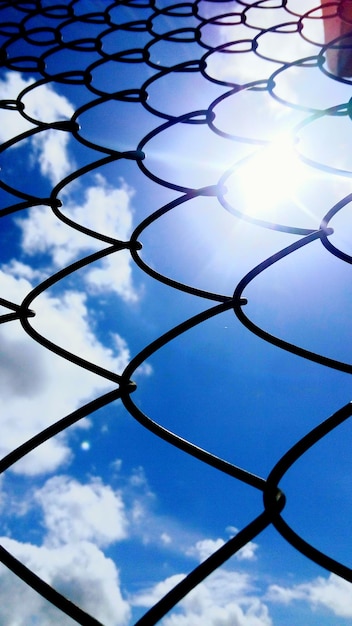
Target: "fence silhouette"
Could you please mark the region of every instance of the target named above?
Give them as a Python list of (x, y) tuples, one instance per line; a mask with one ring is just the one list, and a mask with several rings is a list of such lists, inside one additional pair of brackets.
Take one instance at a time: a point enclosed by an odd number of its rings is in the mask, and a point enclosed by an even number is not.
[[(33, 125), (2, 144), (1, 155), (33, 137), (54, 131), (68, 135), (78, 144), (90, 150), (91, 161), (60, 180), (46, 197), (25, 192), (3, 173), (0, 186), (9, 202), (1, 207), (0, 216), (19, 215), (32, 207), (46, 206), (58, 220), (75, 230), (102, 243), (105, 247), (66, 266), (41, 282), (20, 303), (1, 298), (1, 324), (20, 322), (25, 333), (48, 350), (114, 384), (114, 389), (82, 406), (10, 452), (1, 461), (1, 473), (6, 471), (33, 450), (85, 417), (119, 399), (133, 418), (156, 436), (189, 455), (264, 494), (261, 513), (171, 590), (136, 623), (140, 626), (156, 624), (191, 590), (244, 546), (271, 525), (298, 551), (327, 570), (351, 582), (352, 570), (308, 543), (285, 520), (285, 495), (280, 488), (281, 479), (299, 458), (352, 415), (352, 405), (348, 403), (309, 432), (280, 458), (267, 477), (261, 477), (218, 457), (171, 432), (141, 411), (135, 394), (135, 371), (162, 348), (191, 329), (227, 311), (233, 311), (239, 323), (263, 340), (297, 356), (345, 373), (352, 373), (351, 364), (314, 352), (276, 336), (256, 324), (246, 312), (246, 289), (257, 277), (295, 251), (319, 242), (327, 253), (346, 263), (351, 263), (351, 256), (331, 241), (331, 221), (352, 201), (352, 193), (341, 198), (312, 229), (245, 210), (226, 193), (229, 180), (242, 175), (240, 167), (251, 158), (246, 156), (228, 166), (204, 187), (187, 187), (179, 180), (164, 177), (153, 169), (146, 157), (152, 140), (163, 138), (170, 129), (202, 125), (210, 135), (215, 135), (227, 145), (258, 147), (271, 146), (272, 140), (266, 131), (255, 135), (257, 125), (253, 119), (254, 132), (247, 134), (240, 126), (235, 131), (222, 128), (218, 121), (218, 109), (246, 92), (259, 99), (264, 95), (285, 112), (298, 112), (297, 122), (290, 129), (291, 139), (298, 140), (302, 131), (328, 119), (352, 119), (351, 101), (337, 103), (324, 109), (283, 96), (277, 88), (279, 81), (292, 69), (314, 67), (331, 80), (331, 91), (339, 84), (350, 85), (351, 79), (330, 68), (327, 59), (332, 54), (349, 51), (346, 31), (330, 42), (325, 41), (322, 28), (317, 38), (314, 28), (322, 19), (320, 5), (310, 6), (304, 13), (295, 0), (271, 0), (216, 2), (201, 0), (171, 4), (156, 0), (129, 0), (93, 3), (83, 0), (60, 3), (39, 0), (8, 2), (1, 0), (0, 8), (1, 63), (3, 71), (28, 75), (32, 81), (13, 99), (1, 99), (0, 107)], [(121, 375), (107, 370), (47, 339), (32, 326), (38, 296), (95, 261), (129, 251), (136, 266), (156, 281), (211, 304), (208, 308), (167, 331), (133, 357)], [(143, 256), (143, 237), (149, 226), (195, 199), (213, 197), (224, 210), (256, 227), (280, 231), (288, 236), (287, 245), (278, 252), (256, 265), (235, 286), (232, 294), (219, 294), (180, 282), (149, 265)], [(175, 200), (160, 206), (137, 225), (128, 241), (117, 240), (108, 232), (97, 232), (65, 216), (65, 188), (89, 172), (98, 172), (103, 165), (127, 160), (155, 186), (155, 190), (166, 189), (175, 192)], [(135, 109), (136, 119), (141, 111), (148, 112), (154, 125), (128, 149), (99, 144), (88, 138), (84, 124), (85, 114), (94, 112), (97, 127), (105, 123), (99, 119), (99, 107), (112, 102)], [(171, 115), (167, 96), (156, 103), (148, 94), (165, 79), (180, 79), (200, 76), (210, 84), (224, 88), (224, 92), (209, 102), (206, 108)], [(40, 86), (68, 86), (80, 94), (81, 101), (71, 118), (52, 122), (34, 118), (26, 106), (26, 97)], [(65, 598), (2, 547), (1, 562), (55, 606), (82, 625), (98, 625), (98, 621)], [(348, 177), (349, 170), (307, 154), (296, 140), (295, 149), (300, 161), (315, 171)], [(130, 88), (126, 79), (99, 80), (99, 72), (110, 72), (110, 62), (119, 71), (126, 68), (135, 77)], [(259, 70), (250, 71), (250, 81), (241, 81), (242, 69), (254, 61), (259, 61)], [(324, 19), (335, 19), (344, 3), (327, 2), (330, 13)], [(296, 51), (307, 45), (308, 55), (296, 58)], [(134, 46), (134, 38), (145, 43)], [(269, 35), (275, 44), (267, 45)]]

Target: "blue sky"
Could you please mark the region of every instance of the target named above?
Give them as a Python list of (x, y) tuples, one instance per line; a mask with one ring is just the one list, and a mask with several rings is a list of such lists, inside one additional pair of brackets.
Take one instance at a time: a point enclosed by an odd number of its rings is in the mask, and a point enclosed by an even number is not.
[[(118, 151), (136, 150), (145, 135), (175, 115), (175, 122), (143, 145), (144, 167), (164, 184), (146, 177), (134, 160), (118, 159), (90, 171), (63, 186), (57, 193), (65, 217), (103, 234), (126, 241), (145, 218), (190, 190), (217, 185), (218, 195), (200, 195), (175, 207), (140, 233), (142, 260), (161, 274), (198, 289), (231, 297), (239, 281), (256, 265), (303, 236), (263, 227), (262, 220), (308, 230), (317, 229), (330, 208), (350, 193), (349, 117), (344, 107), (340, 116), (322, 115), (324, 109), (345, 104), (351, 98), (349, 80), (342, 83), (323, 73), (314, 62), (293, 62), (320, 54), (323, 37), (321, 21), (307, 17), (302, 23), (309, 42), (295, 32), (268, 31), (258, 38), (258, 56), (250, 52), (247, 40), (278, 24), (297, 22), (298, 15), (316, 6), (309, 0), (288, 0), (286, 10), (277, 2), (215, 3), (200, 1), (198, 14), (204, 19), (233, 11), (238, 22), (245, 9), (246, 24), (206, 24), (202, 30), (203, 47), (193, 42), (159, 41), (150, 46), (150, 63), (127, 64), (107, 57), (118, 51), (146, 46), (154, 35), (114, 29), (101, 38), (105, 58), (92, 69), (94, 93), (81, 85), (50, 81), (30, 89), (42, 76), (20, 59), (0, 70), (0, 100), (13, 100), (25, 88), (24, 111), (35, 120), (46, 122), (69, 120), (84, 103), (97, 102), (78, 116), (78, 137), (53, 128), (19, 141), (1, 153), (1, 181), (13, 187), (13, 194), (0, 190), (1, 208), (20, 202), (24, 193), (45, 199), (62, 179), (105, 155), (89, 147), (88, 141)], [(236, 481), (178, 451), (142, 428), (117, 400), (45, 444), (6, 471), (1, 478), (2, 545), (52, 585), (107, 626), (130, 626), (178, 581), (264, 510), (260, 491)], [(348, 373), (324, 367), (273, 346), (246, 330), (230, 309), (180, 335), (146, 360), (133, 376), (138, 386), (131, 398), (137, 407), (156, 422), (228, 461), (265, 478), (283, 454), (304, 435), (350, 400)], [(76, 272), (41, 293), (30, 306), (37, 312), (30, 325), (48, 340), (114, 373), (121, 374), (133, 357), (168, 330), (217, 303), (159, 283), (133, 263), (128, 251), (121, 251)], [(269, 527), (199, 586), (161, 622), (166, 626), (237, 626), (348, 625), (352, 620), (350, 585), (298, 554), (275, 530)], [(261, 272), (245, 289), (245, 313), (255, 323), (279, 338), (345, 363), (349, 364), (351, 297), (348, 287), (348, 264), (329, 253), (317, 239)], [(16, 320), (0, 326), (1, 456), (51, 424), (114, 387), (113, 383), (54, 355), (33, 341)], [(306, 453), (281, 480), (287, 499), (283, 518), (308, 542), (348, 566), (350, 503), (350, 426), (348, 421)], [(1, 297), (18, 304), (35, 286), (69, 264), (105, 246), (59, 221), (46, 205), (40, 205), (2, 217), (0, 264)], [(0, 623), (8, 626), (74, 624), (2, 567), (0, 571)], [(48, 75), (79, 70), (103, 58), (95, 51), (76, 51), (74, 45), (61, 51), (55, 49), (45, 58)], [(39, 15), (24, 20), (26, 30), (59, 24), (65, 43), (96, 36), (107, 27)], [(0, 109), (0, 141), (5, 142), (36, 126), (14, 110)], [(351, 253), (349, 203), (331, 221), (331, 242), (347, 254)], [(148, 111), (140, 102), (98, 101), (100, 94), (138, 88), (148, 79)], [(109, 9), (111, 25), (149, 19), (154, 9), (132, 6)], [(196, 17), (153, 16), (155, 34), (198, 25)], [(4, 2), (0, 14), (4, 33), (26, 17), (30, 2), (11, 9)], [(7, 48), (9, 60), (46, 50), (18, 37)], [(215, 100), (213, 125), (182, 123), (177, 117), (208, 109)], [(206, 73), (160, 71), (206, 56)], [(106, 1), (80, 0), (74, 4), (75, 15), (106, 10)], [(223, 44), (228, 51), (232, 41), (241, 41), (236, 55), (206, 49)], [(48, 14), (56, 2), (41, 2)], [(291, 140), (294, 129), (299, 140), (295, 151)], [(276, 72), (270, 95), (267, 79)], [(234, 93), (234, 83), (248, 87)], [(317, 162), (331, 169), (323, 173)]]

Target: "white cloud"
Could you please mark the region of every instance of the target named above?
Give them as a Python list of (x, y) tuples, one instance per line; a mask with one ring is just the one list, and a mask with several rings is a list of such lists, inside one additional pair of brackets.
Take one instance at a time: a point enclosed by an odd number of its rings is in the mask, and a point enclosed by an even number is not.
[(352, 605), (351, 584), (333, 574), (327, 578), (319, 577), (308, 583), (300, 584), (287, 588), (276, 585), (270, 586), (267, 596), (268, 600), (287, 605), (294, 601), (300, 601), (308, 603), (313, 609), (323, 608), (327, 608), (337, 616), (345, 618), (352, 618)]
[[(91, 614), (107, 626), (125, 626), (129, 620), (130, 611), (128, 603), (123, 599), (120, 588), (119, 573), (113, 561), (105, 556), (99, 549), (90, 542), (82, 541), (65, 545), (58, 548), (34, 545), (3, 537), (1, 541), (2, 545), (29, 568), (60, 592), (87, 612)], [(27, 626), (33, 622), (42, 626), (70, 626), (73, 622), (39, 596), (7, 570), (3, 567), (0, 571), (0, 623), (9, 626)]]
[(116, 474), (120, 472), (122, 468), (123, 463), (122, 459), (119, 458), (110, 463), (110, 466), (114, 472)]
[[(103, 622), (105, 626), (125, 626), (129, 622), (132, 606), (149, 608), (174, 586), (184, 578), (184, 574), (178, 574), (161, 581), (155, 585), (127, 598), (123, 597), (118, 571), (114, 563), (103, 554), (102, 547), (133, 537), (135, 530), (128, 520), (131, 514), (126, 504), (131, 489), (149, 490), (145, 481), (127, 481), (124, 492), (115, 492), (97, 477), (84, 484), (68, 476), (57, 476), (47, 480), (43, 487), (35, 490), (24, 514), (29, 514), (35, 505), (42, 514), (43, 539), (41, 545), (20, 542), (6, 537), (1, 540), (4, 546), (32, 570), (79, 606)], [(256, 626), (273, 626), (267, 608), (259, 596), (248, 575), (226, 570), (218, 570), (188, 595), (176, 609), (162, 621), (163, 626)], [(0, 573), (0, 622), (10, 626), (26, 626), (35, 618), (43, 626), (68, 626), (70, 622), (47, 603), (25, 586), (4, 568)], [(170, 536), (165, 530), (160, 539), (163, 544), (170, 544)], [(203, 548), (211, 548), (219, 542), (208, 540), (203, 542)], [(144, 475), (138, 467), (138, 475)]]
[[(4, 455), (41, 430), (77, 408), (86, 401), (103, 393), (111, 386), (110, 382), (84, 370), (53, 354), (35, 342), (24, 333), (19, 323), (14, 321), (0, 327), (0, 337), (2, 348), (0, 359), (0, 388), (4, 404), (2, 412), (2, 432), (0, 446), (0, 454)], [(118, 335), (112, 336), (111, 347), (106, 347), (95, 336), (93, 323), (89, 316), (84, 294), (67, 290), (59, 298), (43, 294), (35, 303), (37, 316), (32, 319), (34, 327), (46, 337), (74, 353), (115, 373), (121, 372), (129, 360), (129, 352), (126, 342)], [(70, 450), (67, 444), (68, 435), (64, 434), (48, 441), (13, 467), (14, 471), (31, 475), (54, 470), (70, 459)], [(31, 289), (31, 285), (27, 279), (10, 275), (0, 270), (0, 289), (3, 297), (18, 304)]]
[(32, 143), (34, 150), (34, 157), (38, 161), (42, 175), (48, 178), (53, 185), (57, 184), (61, 180), (73, 169), (73, 162), (69, 157), (67, 147), (70, 137), (69, 133), (51, 129), (48, 129), (32, 138)]
[[(256, 552), (259, 546), (254, 541), (248, 541), (234, 556), (236, 559), (241, 561), (246, 560), (256, 560)], [(239, 529), (233, 526), (226, 527), (226, 529), (230, 536), (235, 536), (239, 531)]]
[(256, 557), (255, 553), (258, 548), (258, 545), (253, 542), (249, 542), (238, 551), (235, 556), (238, 560), (254, 560)]
[(35, 269), (15, 259), (11, 259), (7, 264), (2, 264), (2, 269), (6, 274), (10, 274), (18, 278), (24, 278), (28, 280), (28, 281), (41, 280), (46, 277), (40, 269)]
[[(115, 239), (125, 241), (129, 239), (132, 229), (132, 211), (131, 206), (132, 190), (122, 182), (119, 188), (111, 187), (102, 176), (98, 174), (95, 185), (85, 188), (84, 196), (80, 205), (66, 197), (66, 203), (62, 212), (73, 221), (99, 233), (105, 234)], [(71, 228), (56, 218), (49, 207), (34, 207), (27, 218), (16, 220), (22, 231), (22, 245), (24, 252), (31, 256), (40, 253), (49, 254), (55, 266), (60, 267), (69, 263), (86, 253), (101, 249), (104, 244)], [(127, 302), (135, 302), (138, 298), (138, 294), (133, 284), (132, 277), (131, 258), (129, 252), (123, 250), (107, 257), (84, 272), (87, 286), (96, 292), (109, 291), (115, 292)]]
[(205, 560), (212, 554), (219, 549), (225, 544), (224, 540), (220, 538), (216, 539), (217, 540), (207, 539), (201, 540), (196, 542), (195, 546), (193, 546), (185, 553), (190, 556), (194, 556), (201, 562)]
[[(163, 626), (224, 626), (271, 626), (272, 623), (267, 606), (257, 594), (249, 575), (226, 569), (219, 569), (187, 595), (173, 612), (162, 621)], [(184, 578), (184, 574), (177, 574), (166, 579), (147, 589), (143, 590), (132, 598), (131, 603), (136, 606), (151, 607)], [(193, 547), (185, 551), (186, 555), (196, 557), (198, 561), (203, 561), (209, 556), (224, 545), (224, 540), (220, 538), (215, 540), (207, 539), (197, 541)], [(257, 544), (253, 544), (248, 555), (241, 558), (253, 558)], [(228, 532), (236, 532), (235, 528), (229, 527)]]
[(172, 544), (172, 539), (168, 533), (164, 532), (160, 535), (160, 537), (162, 544), (167, 545), (169, 545), (171, 542)]
[(136, 595), (132, 599), (132, 604), (135, 606), (150, 608), (156, 603), (167, 593), (182, 580), (186, 576), (183, 574), (176, 574), (156, 584), (152, 587), (145, 590)]
[(90, 541), (101, 547), (125, 538), (127, 534), (127, 519), (125, 513), (125, 507), (120, 493), (114, 492), (110, 487), (105, 485), (98, 479), (92, 480), (89, 484), (83, 485), (77, 481), (64, 476), (56, 476), (46, 482), (44, 487), (36, 491), (34, 498), (42, 507), (44, 518), (44, 525), (47, 530), (46, 545), (57, 547), (57, 546), (68, 543), (74, 543), (81, 540)]
[[(31, 140), (33, 155), (39, 162), (42, 175), (48, 177), (51, 183), (55, 184), (67, 175), (73, 166), (67, 148), (70, 137), (69, 132), (50, 129), (35, 135)], [(58, 94), (48, 85), (43, 85), (30, 91), (22, 100), (25, 107), (25, 112), (36, 120), (47, 123), (71, 119), (75, 109), (65, 97)], [(0, 109), (0, 141), (3, 142), (35, 127), (25, 120), (18, 111)], [(0, 83), (0, 99), (15, 100), (20, 92), (35, 82), (33, 78), (23, 79), (20, 74), (12, 73), (7, 73)]]
[[(162, 622), (163, 626), (220, 626), (272, 626), (272, 621), (267, 607), (258, 596), (254, 595), (254, 589), (247, 575), (225, 570), (217, 570), (207, 580), (187, 595), (173, 614), (164, 618)], [(132, 599), (132, 605), (150, 607), (175, 585), (183, 579), (184, 575), (174, 575), (159, 583), (153, 587), (144, 591)]]
[(113, 291), (127, 302), (135, 302), (139, 299), (139, 295), (133, 285), (132, 278), (132, 272), (130, 255), (128, 251), (121, 251), (116, 254), (102, 260), (100, 266), (93, 268), (88, 271), (86, 276), (88, 285), (98, 292)]
[[(66, 476), (57, 476), (46, 481), (43, 487), (34, 491), (32, 499), (25, 498), (27, 506), (26, 514), (34, 505), (42, 514), (42, 523), (44, 534), (42, 546), (23, 543), (7, 537), (0, 538), (0, 543), (18, 559), (57, 590), (107, 626), (123, 626), (129, 622), (130, 606), (122, 596), (118, 571), (112, 560), (106, 557), (100, 548), (125, 539), (127, 535), (128, 528), (122, 495), (96, 478), (85, 484)], [(0, 572), (0, 623), (9, 626), (26, 626), (32, 622), (44, 626), (67, 626), (73, 622), (47, 603), (4, 568)]]
[[(186, 555), (195, 557), (201, 562), (205, 560), (223, 546), (225, 542), (222, 538), (218, 538), (215, 540), (207, 538), (202, 540), (197, 541), (194, 546), (186, 550)], [(250, 541), (234, 555), (234, 558), (241, 561), (246, 560), (255, 560), (255, 553), (258, 548), (257, 544)], [(227, 530), (231, 536), (237, 535), (238, 529), (234, 527), (228, 527)]]

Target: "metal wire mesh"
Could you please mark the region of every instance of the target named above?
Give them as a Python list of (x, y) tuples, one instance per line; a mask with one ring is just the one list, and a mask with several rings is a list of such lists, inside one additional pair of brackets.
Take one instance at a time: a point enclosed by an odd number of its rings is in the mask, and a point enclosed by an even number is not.
[[(330, 254), (349, 264), (352, 256), (332, 243), (331, 221), (351, 202), (352, 194), (346, 195), (327, 211), (315, 228), (307, 228), (297, 223), (278, 222), (262, 213), (247, 213), (228, 191), (229, 182), (242, 178), (242, 169), (252, 156), (244, 152), (204, 186), (185, 186), (182, 172), (165, 176), (148, 158), (148, 150), (153, 141), (162, 139), (171, 130), (202, 126), (208, 136), (217, 136), (225, 146), (266, 148), (272, 144), (269, 119), (260, 120), (260, 102), (264, 96), (282, 111), (297, 114), (295, 123), (291, 125), (290, 134), (301, 162), (318, 171), (333, 175), (349, 176), (351, 171), (306, 152), (298, 139), (315, 124), (337, 119), (347, 121), (351, 118), (351, 101), (320, 107), (314, 105), (314, 97), (292, 97), (282, 90), (282, 82), (290, 71), (314, 68), (331, 81), (331, 91), (337, 84), (350, 85), (352, 79), (329, 67), (327, 59), (338, 51), (349, 49), (346, 33), (327, 44), (321, 29), (318, 39), (313, 28), (322, 18), (320, 5), (312, 6), (304, 12), (294, 0), (271, 0), (215, 2), (204, 0), (171, 4), (156, 0), (129, 0), (99, 4), (78, 0), (62, 3), (39, 0), (9, 2), (1, 0), (0, 7), (1, 63), (4, 72), (27, 73), (32, 80), (15, 99), (1, 100), (0, 106), (33, 126), (2, 144), (1, 155), (30, 138), (52, 132), (69, 134), (72, 140), (89, 151), (89, 161), (58, 182), (47, 196), (21, 191), (21, 185), (2, 176), (0, 186), (8, 200), (1, 208), (0, 216), (4, 218), (43, 205), (68, 227), (102, 243), (103, 248), (61, 269), (41, 282), (19, 303), (1, 298), (0, 303), (4, 310), (0, 320), (4, 325), (18, 320), (31, 338), (59, 356), (113, 383), (114, 389), (74, 411), (7, 454), (1, 461), (1, 472), (5, 472), (31, 451), (85, 417), (119, 399), (133, 418), (144, 427), (173, 446), (263, 494), (263, 511), (233, 538), (195, 569), (139, 620), (138, 625), (155, 624), (201, 581), (270, 525), (307, 558), (348, 581), (352, 580), (351, 570), (304, 540), (285, 520), (285, 496), (279, 487), (283, 476), (303, 454), (352, 415), (352, 405), (347, 404), (308, 433), (280, 458), (267, 477), (258, 476), (200, 448), (157, 423), (139, 408), (134, 379), (137, 368), (158, 351), (178, 337), (206, 321), (232, 310), (239, 323), (263, 340), (297, 356), (348, 374), (352, 372), (351, 364), (307, 349), (276, 336), (256, 323), (246, 313), (245, 289), (260, 275), (289, 255), (318, 243)], [(55, 343), (38, 332), (32, 324), (38, 297), (79, 270), (110, 255), (118, 258), (122, 251), (128, 251), (136, 265), (153, 279), (211, 304), (208, 308), (167, 331), (133, 357), (121, 375), (107, 370)], [(280, 231), (287, 236), (287, 245), (252, 268), (236, 285), (232, 295), (210, 292), (171, 278), (145, 260), (141, 249), (147, 228), (195, 199), (212, 197), (224, 210), (256, 227)], [(86, 174), (116, 161), (130, 161), (158, 189), (168, 189), (174, 193), (174, 199), (154, 211), (139, 223), (128, 241), (117, 240), (108, 232), (98, 232), (71, 219), (65, 213), (65, 188)], [(134, 108), (136, 120), (142, 111), (149, 113), (152, 124), (135, 139), (138, 127), (128, 148), (119, 146), (118, 137), (115, 147), (96, 143), (85, 131), (85, 114), (94, 113), (97, 126), (103, 126), (100, 117), (104, 104)], [(71, 118), (52, 122), (35, 119), (25, 103), (32, 91), (50, 84), (74, 89), (81, 101)], [(208, 83), (221, 88), (222, 92), (200, 109), (180, 111), (176, 96), (155, 101), (153, 90), (164, 81), (190, 84), (198, 76)], [(36, 591), (80, 624), (98, 624), (97, 620), (67, 600), (1, 547), (1, 561)], [(236, 108), (236, 103), (244, 94), (253, 98), (254, 108), (247, 125), (232, 118), (230, 130), (221, 123), (221, 106)], [(118, 71), (128, 68), (131, 88), (119, 87)], [(344, 3), (328, 2), (328, 19), (335, 19)], [(100, 79), (100, 72), (108, 68), (112, 81)], [(295, 41), (297, 45), (285, 48), (286, 39)], [(246, 67), (254, 60), (253, 65), (246, 77)]]

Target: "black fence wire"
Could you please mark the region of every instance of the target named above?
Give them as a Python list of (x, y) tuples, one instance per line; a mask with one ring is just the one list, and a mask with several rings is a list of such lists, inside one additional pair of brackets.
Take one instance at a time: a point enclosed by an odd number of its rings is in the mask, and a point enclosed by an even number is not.
[[(334, 67), (328, 56), (348, 57), (348, 17), (344, 19), (345, 28), (329, 43), (322, 28), (317, 37), (313, 28), (322, 20), (321, 5), (302, 7), (305, 3), (294, 0), (271, 0), (214, 2), (210, 0), (170, 3), (163, 0), (130, 0), (95, 2), (81, 0), (59, 3), (44, 0), (2, 1), (0, 7), (1, 65), (4, 73), (27, 75), (32, 80), (15, 99), (1, 99), (0, 106), (33, 126), (1, 144), (1, 155), (31, 138), (53, 132), (68, 134), (73, 142), (90, 151), (90, 161), (60, 180), (47, 195), (27, 193), (3, 172), (0, 181), (5, 200), (0, 216), (19, 215), (33, 207), (47, 207), (56, 218), (72, 229), (101, 242), (103, 248), (61, 269), (41, 282), (18, 303), (1, 297), (1, 324), (19, 322), (27, 334), (46, 349), (112, 383), (113, 390), (91, 401), (34, 436), (1, 459), (2, 473), (48, 440), (99, 409), (119, 399), (132, 417), (156, 436), (190, 456), (263, 493), (263, 510), (256, 518), (190, 573), (137, 621), (139, 626), (156, 624), (187, 594), (250, 541), (271, 525), (298, 551), (327, 570), (351, 582), (352, 570), (308, 543), (285, 520), (285, 495), (279, 486), (283, 477), (299, 458), (352, 415), (352, 404), (347, 404), (308, 433), (280, 458), (267, 477), (258, 476), (208, 452), (156, 422), (139, 408), (135, 379), (136, 370), (167, 344), (205, 321), (232, 310), (239, 323), (263, 340), (297, 356), (345, 373), (352, 373), (352, 365), (309, 350), (273, 335), (255, 323), (247, 312), (246, 290), (253, 280), (286, 257), (317, 242), (330, 254), (349, 264), (352, 257), (333, 243), (331, 221), (352, 201), (352, 194), (342, 197), (312, 229), (281, 219), (277, 222), (263, 213), (248, 213), (226, 192), (229, 180), (241, 175), (240, 167), (247, 162), (247, 154), (229, 165), (206, 186), (193, 188), (160, 174), (149, 164), (147, 156), (150, 144), (166, 135), (170, 129), (200, 125), (227, 145), (264, 148), (270, 145), (265, 120), (259, 133), (260, 103), (263, 94), (284, 112), (297, 112), (297, 122), (289, 128), (295, 151), (301, 162), (323, 174), (349, 176), (349, 170), (305, 153), (298, 140), (301, 132), (318, 122), (339, 118), (352, 119), (351, 101), (336, 103), (323, 109), (284, 95), (277, 86), (291, 69), (314, 67), (331, 81), (331, 92), (339, 84), (350, 85), (352, 80)], [(163, 334), (133, 357), (121, 375), (107, 370), (49, 340), (32, 325), (38, 297), (79, 270), (110, 255), (117, 257), (127, 251), (141, 271), (172, 289), (181, 291), (212, 305)], [(143, 240), (148, 227), (195, 199), (214, 198), (225, 211), (257, 228), (281, 231), (287, 238), (287, 245), (252, 268), (238, 283), (231, 294), (213, 293), (171, 278), (149, 264), (143, 254)], [(174, 192), (174, 199), (166, 204), (161, 203), (138, 224), (128, 241), (117, 240), (108, 232), (100, 232), (74, 221), (65, 214), (65, 188), (85, 175), (117, 161), (128, 161), (155, 186), (155, 198), (160, 188)], [(93, 113), (96, 127), (102, 124), (99, 118), (100, 106), (110, 103), (132, 108), (136, 120), (143, 110), (154, 124), (132, 145), (119, 147), (118, 136), (115, 148), (93, 142), (85, 131), (85, 114)], [(222, 93), (208, 103), (206, 108), (170, 114), (170, 100), (164, 97), (157, 102), (148, 96), (163, 79), (182, 81), (199, 76), (222, 89)], [(42, 86), (66, 87), (75, 92), (80, 103), (71, 118), (50, 122), (35, 118), (26, 104), (27, 96)], [(2, 547), (0, 557), (3, 564), (60, 610), (82, 625), (98, 625), (98, 621), (68, 600)], [(252, 129), (248, 135), (240, 123), (235, 131), (226, 129), (219, 123), (218, 111), (224, 104), (233, 103), (245, 92), (259, 98)], [(325, 22), (340, 17), (344, 2), (326, 2)], [(245, 68), (248, 60), (259, 62), (259, 70), (250, 75), (250, 81), (241, 82), (241, 68)], [(127, 79), (116, 79), (121, 68), (127, 68), (133, 87), (129, 88)], [(307, 45), (308, 56), (296, 58), (300, 44)], [(99, 72), (107, 72), (105, 80), (99, 80)], [(270, 35), (275, 44), (266, 45)]]

